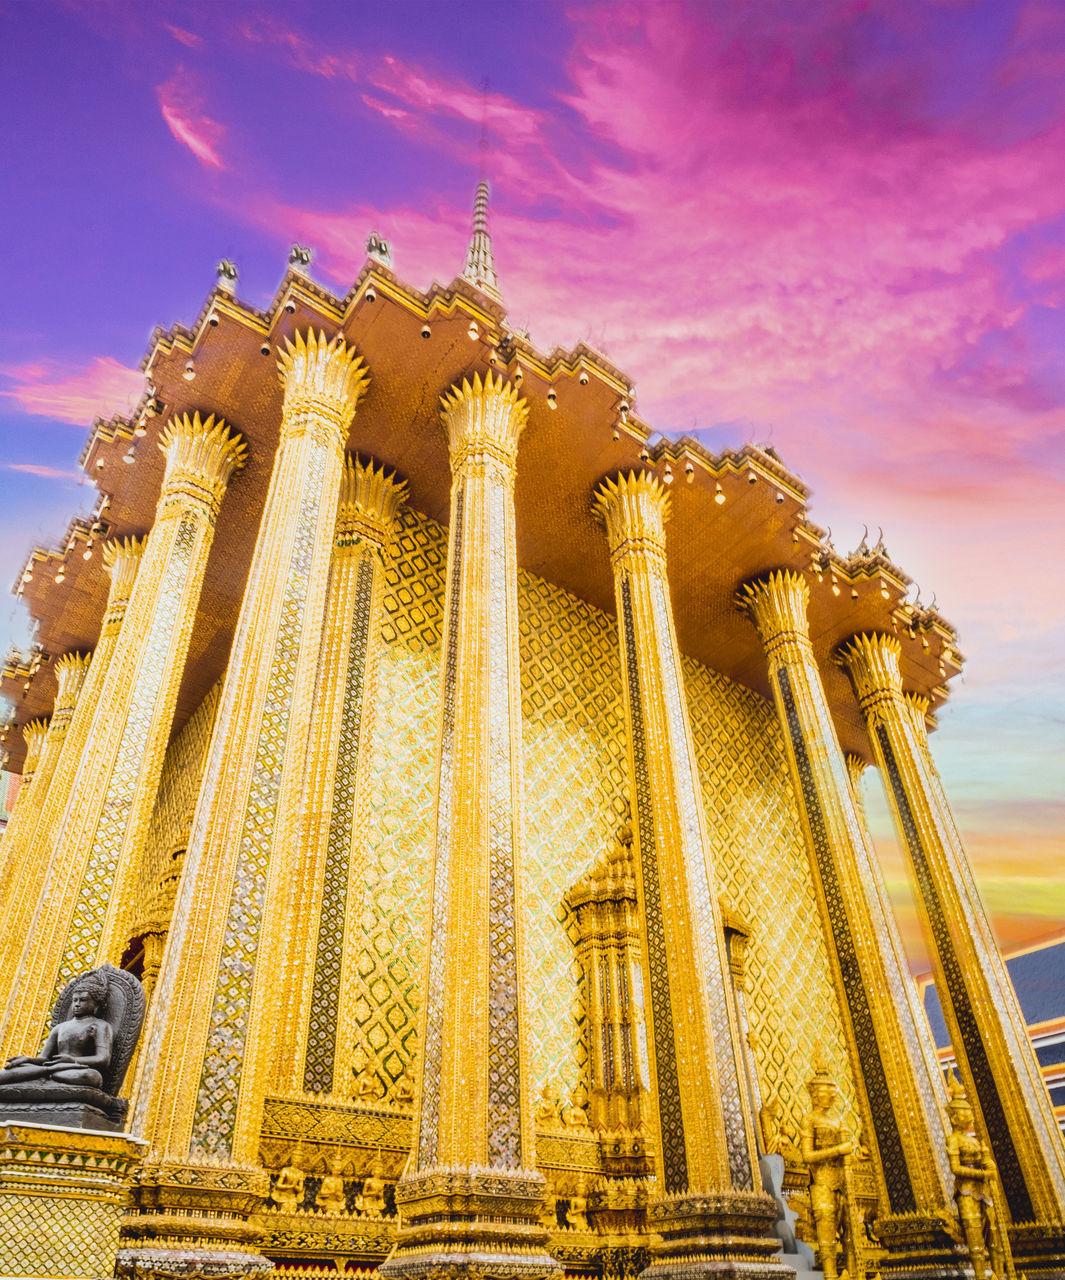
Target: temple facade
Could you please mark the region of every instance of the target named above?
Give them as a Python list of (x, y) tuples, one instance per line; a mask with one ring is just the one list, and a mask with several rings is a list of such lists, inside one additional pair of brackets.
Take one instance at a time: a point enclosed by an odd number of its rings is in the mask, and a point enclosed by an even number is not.
[[(0, 1270), (4, 1275), (241, 1276), (288, 1269), (498, 1277), (786, 1276), (789, 1266), (835, 1276), (1065, 1277), (1065, 1147), (935, 766), (927, 734), (962, 660), (949, 622), (909, 598), (910, 581), (879, 544), (841, 555), (807, 516), (808, 490), (769, 447), (710, 453), (693, 439), (652, 441), (628, 378), (589, 346), (543, 354), (509, 324), (493, 263), (483, 183), (463, 273), (423, 294), (398, 279), (387, 243), (371, 236), (365, 268), (343, 298), (315, 283), (298, 248), (268, 311), (242, 303), (228, 262), (195, 324), (153, 334), (136, 413), (96, 423), (81, 462), (101, 496), (56, 549), (35, 548), (16, 586), (37, 622), (34, 650), (8, 656), (2, 683), (16, 710), (3, 741), (22, 784), (0, 847), (3, 1009), (0, 1084)], [(114, 1134), (5, 1112), (78, 975), (108, 964), (141, 980), (148, 1009), (121, 1091), (129, 1112)], [(958, 1076), (944, 1079), (866, 825), (862, 795), (872, 773), (883, 781), (910, 869)]]

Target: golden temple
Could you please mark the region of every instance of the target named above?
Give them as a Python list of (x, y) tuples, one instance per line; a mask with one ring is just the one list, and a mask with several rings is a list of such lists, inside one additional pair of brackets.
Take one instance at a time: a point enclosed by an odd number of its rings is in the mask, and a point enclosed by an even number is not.
[[(93, 516), (73, 521), (59, 550), (34, 549), (17, 585), (37, 624), (33, 652), (8, 657), (1, 687), (17, 709), (3, 743), (23, 784), (0, 845), (4, 1002), (0, 1080), (0, 1275), (63, 1278), (358, 1274), (671, 1280), (699, 1276), (1065, 1277), (1065, 1148), (929, 748), (928, 730), (962, 661), (948, 621), (908, 599), (910, 582), (878, 543), (841, 556), (806, 515), (808, 491), (769, 447), (711, 453), (690, 438), (652, 442), (629, 379), (589, 346), (543, 354), (508, 323), (493, 264), (482, 183), (465, 270), (451, 285), (418, 292), (396, 277), (388, 244), (371, 236), (365, 268), (343, 298), (314, 282), (299, 248), (266, 312), (242, 303), (228, 262), (194, 325), (153, 334), (137, 411), (95, 424), (81, 464), (101, 494)], [(91, 1063), (40, 1046), (86, 970), (138, 977), (148, 1008), (111, 1128), (59, 1121), (61, 1082), (37, 1122), (18, 1090), (35, 1071), (71, 1081)], [(861, 778), (870, 765), (882, 778), (910, 868), (959, 1078), (944, 1080), (865, 821)]]

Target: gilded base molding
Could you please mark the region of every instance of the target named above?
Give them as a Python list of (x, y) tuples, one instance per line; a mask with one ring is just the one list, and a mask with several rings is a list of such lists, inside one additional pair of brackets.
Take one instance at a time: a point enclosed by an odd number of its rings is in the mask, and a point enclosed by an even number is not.
[(1016, 1275), (1032, 1280), (1065, 1280), (1065, 1223), (1032, 1222), (1015, 1225), (1008, 1230)]
[(948, 1280), (972, 1280), (973, 1272), (968, 1253), (955, 1220), (945, 1212), (942, 1216), (914, 1213), (882, 1216), (875, 1221), (874, 1230), (885, 1252), (881, 1262), (880, 1273), (884, 1280), (927, 1280), (932, 1277)]
[(551, 1234), (540, 1221), (545, 1191), (544, 1179), (537, 1172), (522, 1170), (434, 1168), (419, 1172), (396, 1186), (396, 1202), (402, 1216), (395, 1253), (380, 1267), (380, 1274), (393, 1280), (412, 1280), (428, 1276), (475, 1277), (479, 1280), (561, 1280), (562, 1266), (546, 1251)]
[(260, 1249), (276, 1263), (307, 1258), (328, 1258), (331, 1262), (351, 1259), (375, 1266), (389, 1255), (395, 1245), (396, 1219), (362, 1215), (341, 1216), (304, 1212), (287, 1214), (274, 1212), (258, 1215), (253, 1222), (263, 1231)]
[(746, 1280), (780, 1280), (789, 1273), (779, 1262), (780, 1240), (771, 1232), (779, 1211), (772, 1198), (762, 1193), (731, 1190), (699, 1194), (689, 1192), (650, 1201), (647, 1210), (647, 1229), (658, 1234), (651, 1238), (651, 1263), (641, 1274), (642, 1280), (693, 1280), (697, 1276), (742, 1277)]
[(52, 1128), (31, 1124), (0, 1124), (0, 1275), (73, 1280), (111, 1275), (118, 1249), (121, 1214), (135, 1170), (141, 1159), (145, 1144), (126, 1135)]
[(252, 1276), (271, 1271), (272, 1263), (259, 1252), (264, 1230), (250, 1219), (263, 1205), (270, 1191), (269, 1177), (262, 1169), (220, 1163), (167, 1160), (146, 1165), (139, 1173), (132, 1190), (131, 1205), (121, 1224), (121, 1244), (114, 1274), (122, 1280), (148, 1280), (153, 1277), (206, 1275), (224, 1280), (229, 1277)]

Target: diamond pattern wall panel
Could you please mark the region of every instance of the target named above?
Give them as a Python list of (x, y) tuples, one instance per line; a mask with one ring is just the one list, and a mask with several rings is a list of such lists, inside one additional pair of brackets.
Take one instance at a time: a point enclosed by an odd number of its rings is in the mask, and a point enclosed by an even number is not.
[(796, 805), (788, 776), (782, 737), (774, 707), (760, 697), (687, 658), (683, 662), (694, 740), (701, 771), (709, 837), (719, 880), (719, 893), (753, 929), (748, 955), (747, 1004), (762, 1090), (780, 1097), (789, 1136), (796, 1140), (808, 1099), (805, 1088), (818, 1040), (839, 1083), (844, 1124), (852, 1130), (859, 1124), (854, 1089)]

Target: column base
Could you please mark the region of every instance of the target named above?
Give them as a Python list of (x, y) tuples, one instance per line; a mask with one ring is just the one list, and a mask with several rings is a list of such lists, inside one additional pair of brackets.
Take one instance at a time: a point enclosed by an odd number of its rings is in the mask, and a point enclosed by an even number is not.
[(1026, 1275), (1027, 1280), (1065, 1280), (1065, 1223), (1036, 1222), (1016, 1225), (1009, 1229), (1009, 1237), (1016, 1275)]
[(401, 1218), (395, 1251), (378, 1271), (389, 1280), (420, 1280), (424, 1277), (469, 1277), (473, 1280), (561, 1280), (563, 1268), (545, 1249), (551, 1233), (540, 1223), (545, 1187), (543, 1176), (533, 1171), (511, 1171), (491, 1169), (436, 1169), (426, 1170), (398, 1183), (395, 1197)]
[(248, 1219), (264, 1205), (269, 1193), (269, 1177), (263, 1169), (212, 1162), (191, 1160), (155, 1162), (142, 1168), (133, 1190), (131, 1207), (123, 1219), (115, 1275), (146, 1280), (156, 1276), (200, 1275), (226, 1280), (271, 1272), (273, 1264), (257, 1251), (264, 1231)]
[(136, 1168), (142, 1157), (145, 1144), (126, 1135), (37, 1125), (0, 1123), (0, 1274), (6, 1277), (31, 1277), (37, 1280), (74, 1280), (112, 1275), (119, 1244), (120, 1218)]
[(641, 1280), (696, 1280), (700, 1277), (739, 1278), (746, 1280), (783, 1280), (793, 1273), (779, 1261), (781, 1242), (772, 1232), (779, 1211), (773, 1198), (760, 1192), (727, 1191), (707, 1193), (685, 1193), (649, 1202), (646, 1226), (661, 1238), (651, 1246), (652, 1262), (641, 1274)]
[(927, 1280), (931, 1277), (946, 1280), (971, 1280), (974, 1274), (970, 1257), (956, 1222), (948, 1212), (942, 1215), (914, 1213), (901, 1215), (884, 1215), (876, 1220), (875, 1231), (886, 1254), (881, 1263), (880, 1273), (885, 1280)]

